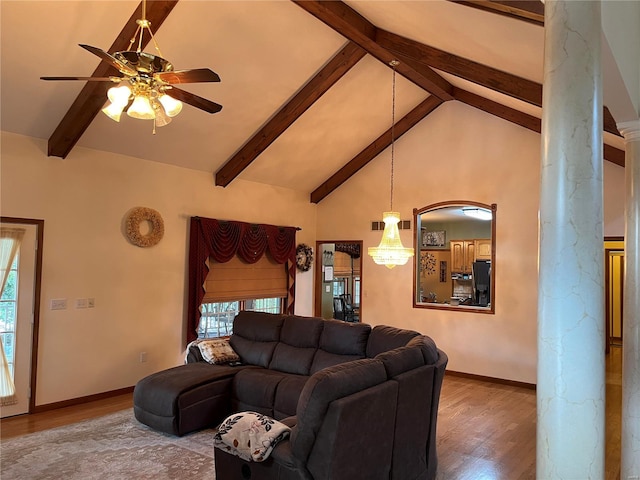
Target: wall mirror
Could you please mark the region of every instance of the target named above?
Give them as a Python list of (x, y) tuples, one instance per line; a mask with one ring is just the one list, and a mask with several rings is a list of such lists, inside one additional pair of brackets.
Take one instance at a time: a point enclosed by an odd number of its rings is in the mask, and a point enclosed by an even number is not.
[(495, 313), (495, 250), (496, 206), (467, 201), (450, 201), (430, 205), (414, 211), (414, 245), (416, 254), (414, 258), (414, 307), (469, 311), (480, 313)]
[(315, 316), (327, 319), (337, 319), (349, 322), (361, 322), (362, 309), (361, 298), (362, 272), (362, 241), (317, 241), (315, 253)]

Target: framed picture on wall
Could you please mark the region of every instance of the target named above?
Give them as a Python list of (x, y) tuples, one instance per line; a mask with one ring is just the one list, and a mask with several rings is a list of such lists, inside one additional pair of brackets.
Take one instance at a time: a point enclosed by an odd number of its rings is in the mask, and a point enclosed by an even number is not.
[(445, 247), (445, 238), (446, 234), (445, 231), (432, 231), (422, 230), (422, 247)]

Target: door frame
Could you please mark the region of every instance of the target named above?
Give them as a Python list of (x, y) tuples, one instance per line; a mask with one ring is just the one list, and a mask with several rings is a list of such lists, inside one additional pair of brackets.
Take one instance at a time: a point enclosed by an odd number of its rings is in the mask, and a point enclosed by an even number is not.
[(38, 219), (31, 219), (12, 217), (0, 216), (0, 223), (8, 223), (34, 225), (36, 226), (36, 245), (33, 302), (33, 318), (30, 379), (30, 393), (28, 413), (33, 413), (36, 405), (36, 387), (38, 350), (39, 328), (41, 301), (41, 288), (42, 270), (43, 248), (43, 242), (44, 220)]
[(363, 253), (363, 240), (316, 240), (315, 268), (314, 295), (314, 315), (318, 317), (322, 316), (322, 264), (322, 253), (320, 248), (322, 244), (349, 243), (358, 244), (360, 247), (361, 262), (360, 263), (360, 302), (359, 315), (360, 323), (362, 320), (362, 305), (363, 297), (362, 286), (363, 272), (364, 268), (362, 259)]

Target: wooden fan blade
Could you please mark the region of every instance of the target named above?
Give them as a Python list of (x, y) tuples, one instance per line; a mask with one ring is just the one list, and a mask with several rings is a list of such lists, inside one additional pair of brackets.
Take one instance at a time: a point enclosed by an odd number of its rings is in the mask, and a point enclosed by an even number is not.
[(171, 84), (173, 84), (207, 82), (220, 82), (220, 77), (213, 71), (207, 68), (198, 68), (200, 69), (195, 69), (175, 71), (161, 72), (155, 74), (156, 78), (164, 82)]
[(73, 81), (77, 80), (84, 81), (88, 81), (111, 82), (118, 83), (124, 79), (121, 77), (78, 77), (64, 76), (66, 77), (58, 76), (49, 76), (45, 77), (40, 77), (41, 80), (54, 81)]
[(108, 63), (117, 69), (123, 74), (133, 76), (137, 75), (137, 71), (119, 60), (108, 53), (104, 51), (99, 48), (88, 45), (83, 44), (79, 44), (79, 46), (99, 57), (104, 61)]
[(216, 103), (186, 91), (174, 87), (165, 89), (165, 93), (175, 99), (193, 106), (211, 114), (219, 112), (222, 108), (222, 106)]

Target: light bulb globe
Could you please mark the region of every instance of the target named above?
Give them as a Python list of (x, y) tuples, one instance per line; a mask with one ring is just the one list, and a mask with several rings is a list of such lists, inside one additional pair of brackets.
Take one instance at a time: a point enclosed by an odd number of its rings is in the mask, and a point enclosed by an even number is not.
[(148, 120), (155, 118), (155, 114), (148, 97), (143, 95), (136, 95), (132, 104), (127, 111), (127, 115), (133, 118)]

